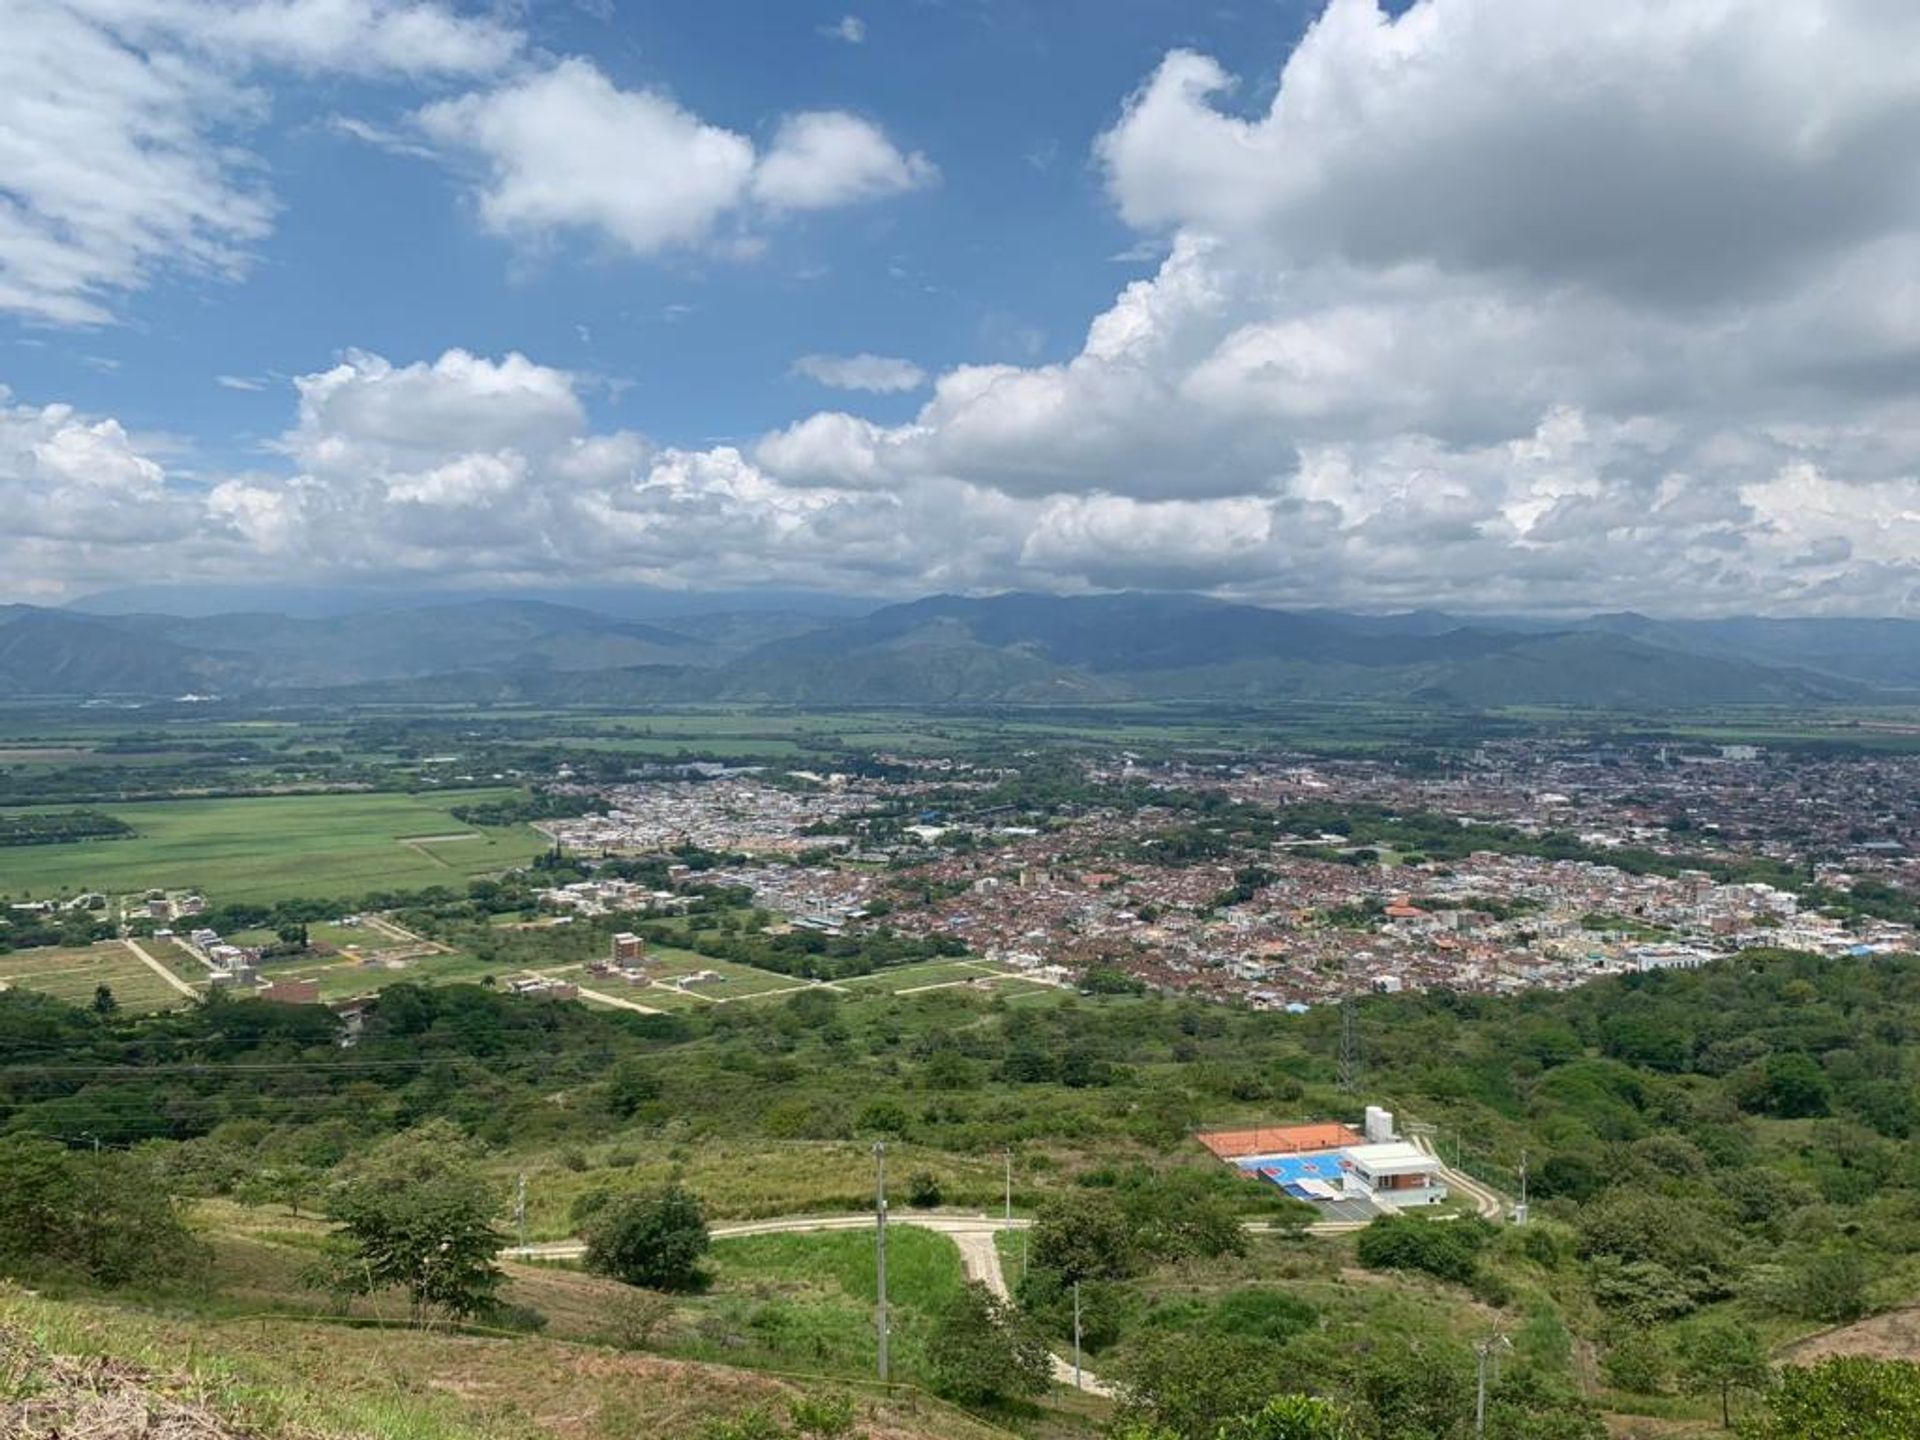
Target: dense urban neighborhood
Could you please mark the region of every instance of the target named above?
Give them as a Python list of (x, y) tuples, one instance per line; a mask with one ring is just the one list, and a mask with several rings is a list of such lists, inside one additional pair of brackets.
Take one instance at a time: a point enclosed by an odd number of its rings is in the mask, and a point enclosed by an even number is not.
[[(1354, 992), (1443, 987), (1485, 993), (1572, 986), (1604, 976), (1697, 965), (1756, 945), (1862, 956), (1914, 948), (1913, 916), (1880, 902), (1920, 876), (1920, 767), (1903, 758), (1825, 762), (1748, 746), (1585, 749), (1493, 743), (1436, 776), (1387, 759), (1222, 764), (1107, 759), (1083, 765), (1073, 799), (1043, 804), (1021, 795), (1006, 769), (876, 755), (877, 776), (721, 766), (640, 785), (562, 787), (592, 809), (578, 818), (536, 822), (561, 853), (591, 866), (608, 858), (696, 850), (731, 860), (677, 877), (744, 892), (780, 924), (837, 936), (880, 928), (909, 938), (957, 940), (973, 955), (1061, 982), (1107, 970), (1154, 988), (1268, 1008), (1303, 1007)], [(546, 892), (551, 905), (673, 906), (670, 894), (639, 896), (578, 883)]]

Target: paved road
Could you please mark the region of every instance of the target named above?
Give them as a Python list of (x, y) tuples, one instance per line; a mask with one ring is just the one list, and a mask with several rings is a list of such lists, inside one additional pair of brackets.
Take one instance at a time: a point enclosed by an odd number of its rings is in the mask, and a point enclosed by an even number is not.
[[(1445, 1164), (1442, 1160), (1441, 1176), (1451, 1190), (1465, 1195), (1475, 1203), (1477, 1212), (1481, 1217), (1498, 1222), (1508, 1214), (1508, 1202), (1489, 1186)], [(1436, 1158), (1441, 1158), (1429, 1135), (1417, 1135), (1414, 1141), (1420, 1148)]]

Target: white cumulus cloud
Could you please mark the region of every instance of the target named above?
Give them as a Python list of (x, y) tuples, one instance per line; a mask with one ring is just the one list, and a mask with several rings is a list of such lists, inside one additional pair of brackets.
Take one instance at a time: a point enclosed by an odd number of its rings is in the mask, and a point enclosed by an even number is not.
[(475, 191), (480, 215), (488, 227), (502, 234), (532, 239), (567, 230), (602, 237), (637, 255), (704, 243), (725, 221), (745, 228), (756, 209), (771, 212), (834, 208), (922, 187), (938, 173), (923, 156), (903, 154), (876, 124), (841, 111), (802, 112), (784, 117), (764, 153), (747, 137), (699, 118), (661, 91), (620, 89), (589, 60), (572, 58), (490, 89), (427, 105), (414, 117), (424, 134), (450, 152), (475, 159), (484, 170)]
[(0, 37), (0, 310), (55, 324), (98, 324), (112, 320), (118, 299), (166, 274), (230, 278), (242, 272), (274, 223), (276, 204), (242, 145), (268, 109), (258, 78), (274, 71), (408, 80), (489, 73), (505, 63), (521, 44), (516, 31), (417, 0), (11, 0)]
[(921, 153), (903, 154), (877, 125), (845, 111), (819, 111), (794, 114), (782, 121), (767, 152), (761, 158), (753, 178), (753, 198), (780, 211), (826, 209), (927, 187), (938, 178), (938, 168)]
[(808, 354), (800, 357), (793, 364), (794, 371), (829, 388), (878, 393), (901, 393), (919, 388), (927, 381), (926, 373), (920, 366), (906, 359), (862, 352), (853, 355)]

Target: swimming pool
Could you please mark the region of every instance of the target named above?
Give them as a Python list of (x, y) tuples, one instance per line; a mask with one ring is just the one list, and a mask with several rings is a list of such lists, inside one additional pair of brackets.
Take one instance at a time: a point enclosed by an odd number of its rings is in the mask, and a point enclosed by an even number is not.
[(1285, 1187), (1307, 1178), (1338, 1186), (1342, 1175), (1339, 1151), (1243, 1157), (1234, 1162), (1239, 1168)]

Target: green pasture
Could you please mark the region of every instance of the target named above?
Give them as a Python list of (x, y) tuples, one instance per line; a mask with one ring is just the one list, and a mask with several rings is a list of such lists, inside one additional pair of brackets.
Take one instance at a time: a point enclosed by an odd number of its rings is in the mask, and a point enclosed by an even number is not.
[[(422, 796), (367, 793), (181, 800), (102, 807), (135, 828), (135, 836), (121, 840), (17, 848), (5, 855), (3, 889), (16, 896), (45, 897), (92, 889), (121, 894), (153, 888), (198, 889), (216, 904), (237, 901), (264, 902), (306, 896), (354, 897), (371, 891), (464, 886), (468, 879), (524, 863), (542, 850), (543, 840), (527, 827), (478, 830), (453, 818), (450, 807), (506, 797), (514, 792), (498, 788)], [(472, 835), (456, 841), (437, 837)]]

